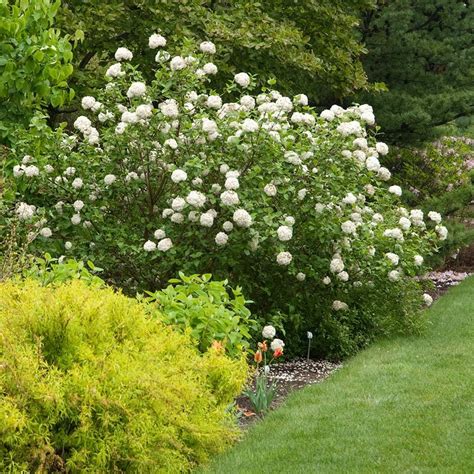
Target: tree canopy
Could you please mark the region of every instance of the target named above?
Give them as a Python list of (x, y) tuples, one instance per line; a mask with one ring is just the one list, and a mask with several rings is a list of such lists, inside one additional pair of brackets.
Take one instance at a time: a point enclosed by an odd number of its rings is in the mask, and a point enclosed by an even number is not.
[(370, 53), (362, 59), (369, 81), (386, 83), (389, 91), (381, 94), (364, 93), (359, 97), (373, 105), (377, 118), (384, 132), (391, 141), (427, 138), (437, 126), (447, 123), (457, 118), (474, 113), (474, 16), (471, 2), (460, 0), (378, 0), (376, 9), (365, 13), (361, 25), (362, 39)]

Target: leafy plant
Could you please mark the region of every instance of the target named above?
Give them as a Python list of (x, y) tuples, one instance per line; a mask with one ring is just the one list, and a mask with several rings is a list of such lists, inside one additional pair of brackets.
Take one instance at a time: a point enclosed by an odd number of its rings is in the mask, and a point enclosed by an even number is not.
[(61, 4), (60, 0), (0, 0), (0, 82), (0, 98), (2, 105), (0, 112), (0, 140), (8, 142), (21, 125), (26, 127), (36, 112), (47, 106), (59, 107), (74, 96), (74, 92), (68, 88), (67, 80), (73, 71), (72, 60), (72, 48), (70, 37), (62, 35), (60, 31), (54, 27), (54, 20)]
[(187, 335), (181, 334), (148, 317), (143, 304), (106, 288), (87, 285), (84, 281), (75, 280), (62, 284), (42, 286), (36, 281), (0, 283), (0, 358), (1, 364), (0, 393), (0, 471), (5, 472), (186, 472), (229, 444), (236, 434), (228, 408), (246, 380), (246, 362), (229, 359), (222, 351), (212, 348), (204, 354), (199, 353)]
[(239, 287), (234, 289), (228, 288), (227, 281), (211, 281), (211, 274), (187, 276), (180, 272), (179, 279), (170, 279), (171, 285), (160, 291), (149, 293), (147, 300), (158, 309), (160, 319), (166, 323), (182, 329), (184, 331), (188, 330), (202, 352), (206, 351), (217, 341), (222, 343), (226, 351), (230, 356), (238, 358), (242, 357), (242, 351), (248, 348), (252, 330), (255, 325), (250, 312), (245, 305), (251, 302), (245, 300)]

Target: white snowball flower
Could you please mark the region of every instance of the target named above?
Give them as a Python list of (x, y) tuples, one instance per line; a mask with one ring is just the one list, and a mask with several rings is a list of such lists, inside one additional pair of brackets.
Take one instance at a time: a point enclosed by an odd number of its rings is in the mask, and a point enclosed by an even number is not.
[(72, 243), (70, 241), (66, 241), (65, 244), (65, 248), (66, 250), (70, 250), (72, 247)]
[(210, 54), (212, 55), (216, 53), (216, 49), (215, 44), (210, 41), (205, 41), (201, 43), (199, 47), (201, 51), (202, 52), (206, 54)]
[(322, 281), (324, 283), (322, 284), (329, 285), (331, 282), (331, 280), (329, 276), (325, 276)]
[(239, 180), (235, 177), (228, 177), (225, 182), (224, 187), (228, 190), (235, 190), (239, 188)]
[(241, 127), (244, 132), (252, 133), (257, 131), (259, 127), (258, 123), (254, 120), (252, 119), (246, 118), (243, 122)]
[(377, 172), (380, 170), (381, 166), (379, 161), (377, 157), (373, 156), (371, 156), (367, 158), (366, 162), (366, 166), (367, 170), (375, 172)]
[(40, 232), (39, 232), (42, 237), (47, 238), (51, 237), (52, 236), (52, 232), (50, 228), (49, 227), (45, 227), (41, 229)]
[(225, 232), (231, 232), (233, 229), (233, 223), (229, 221), (225, 221), (222, 226)]
[(21, 202), (20, 202), (16, 210), (16, 213), (20, 220), (27, 220), (31, 219), (36, 211), (36, 207), (33, 205), (28, 205), (27, 203)]
[(182, 224), (184, 221), (184, 215), (179, 212), (175, 212), (171, 215), (170, 219), (173, 223), (180, 224)]
[(180, 169), (177, 169), (173, 171), (171, 175), (171, 179), (174, 183), (178, 183), (184, 181), (186, 181), (187, 177), (187, 173), (184, 171)]
[(294, 97), (294, 101), (297, 105), (306, 106), (309, 104), (308, 96), (304, 94), (299, 94)]
[(154, 238), (157, 240), (165, 239), (166, 235), (165, 231), (161, 229), (156, 229), (154, 233)]
[(81, 218), (80, 214), (74, 214), (71, 218), (71, 222), (73, 225), (77, 225), (81, 222)]
[(213, 75), (217, 74), (218, 70), (217, 66), (215, 64), (211, 63), (206, 63), (203, 67), (202, 69), (205, 74), (208, 75)]
[(83, 133), (89, 130), (92, 124), (90, 120), (87, 117), (83, 116), (79, 116), (75, 121), (73, 125), (74, 127)]
[(277, 192), (277, 189), (275, 185), (271, 183), (270, 183), (266, 185), (263, 190), (267, 196), (272, 197), (276, 196)]
[(255, 108), (256, 103), (255, 99), (252, 96), (248, 95), (244, 95), (246, 96), (242, 96), (240, 100), (240, 103), (245, 109), (250, 110), (251, 110)]
[(131, 51), (124, 47), (120, 47), (116, 50), (115, 55), (115, 59), (118, 61), (127, 61), (132, 59), (133, 58), (133, 54)]
[(215, 238), (215, 242), (218, 246), (222, 246), (227, 244), (228, 240), (228, 235), (224, 232), (220, 232), (216, 234)]
[(182, 70), (182, 69), (186, 68), (187, 64), (184, 58), (180, 56), (176, 56), (172, 58), (170, 62), (170, 66), (171, 70), (176, 71)]
[(169, 238), (164, 238), (158, 242), (157, 249), (160, 251), (165, 252), (172, 248), (173, 245), (171, 239)]
[(155, 34), (150, 35), (148, 44), (151, 49), (155, 49), (159, 47), (163, 47), (166, 46), (167, 41), (166, 40), (162, 35), (158, 34), (155, 33)]
[(348, 122), (344, 122), (338, 125), (337, 130), (341, 135), (345, 136), (354, 135), (358, 135), (362, 134), (362, 128), (359, 122), (357, 121), (352, 121)]
[(400, 272), (396, 270), (393, 270), (388, 273), (388, 279), (392, 282), (398, 281), (400, 278)]
[(292, 259), (292, 257), (291, 253), (286, 251), (279, 252), (276, 258), (277, 263), (282, 266), (287, 266), (291, 263)]
[(344, 269), (344, 263), (342, 259), (336, 257), (332, 259), (330, 263), (330, 271), (333, 273), (339, 273), (343, 271)]
[(386, 237), (388, 237), (392, 238), (396, 240), (403, 241), (404, 239), (403, 233), (401, 229), (397, 228), (391, 228), (393, 229), (388, 229), (384, 231), (383, 235)]
[(348, 306), (346, 303), (339, 300), (335, 300), (332, 304), (332, 309), (334, 309), (336, 311), (344, 311), (348, 310)]
[(295, 220), (293, 216), (286, 216), (284, 222), (289, 226), (293, 226), (295, 224)]
[(53, 166), (52, 166), (49, 164), (48, 164), (44, 166), (44, 171), (49, 174), (53, 172), (54, 170)]
[(127, 123), (121, 122), (119, 122), (116, 127), (115, 129), (115, 133), (119, 135), (123, 134), (127, 126)]
[(388, 190), (389, 192), (398, 196), (400, 196), (402, 195), (402, 191), (401, 187), (396, 185), (393, 185), (388, 188)]
[(247, 73), (243, 72), (239, 73), (234, 76), (234, 81), (240, 86), (244, 88), (247, 88), (250, 84), (250, 77)]
[(423, 300), (426, 305), (430, 307), (433, 302), (433, 299), (429, 294), (425, 293), (423, 295)]
[(291, 227), (285, 226), (280, 226), (277, 230), (278, 239), (281, 241), (288, 241), (292, 239), (293, 235), (293, 231)]
[(88, 109), (92, 109), (94, 106), (96, 102), (95, 98), (91, 96), (86, 96), (82, 98), (81, 103), (82, 108), (86, 110)]
[(306, 277), (305, 273), (301, 272), (299, 272), (298, 274), (297, 272), (296, 279), (301, 282), (305, 280), (306, 278)]
[(231, 206), (239, 204), (240, 202), (238, 194), (234, 191), (224, 191), (220, 196), (221, 201), (224, 206)]
[(198, 191), (191, 191), (186, 198), (186, 202), (192, 206), (195, 207), (199, 208), (203, 207), (207, 200), (206, 196), (202, 193)]
[(270, 346), (272, 351), (274, 351), (278, 349), (283, 349), (284, 345), (285, 346), (284, 342), (280, 339), (275, 339), (271, 342)]
[(34, 177), (39, 175), (40, 174), (39, 169), (37, 166), (33, 165), (30, 165), (24, 168), (24, 172), (25, 176), (30, 177)]
[(263, 339), (272, 339), (274, 338), (276, 334), (276, 330), (273, 326), (269, 325), (268, 325), (264, 327), (262, 331), (262, 335)]
[(142, 82), (136, 81), (138, 82), (133, 82), (130, 86), (127, 92), (127, 97), (130, 98), (139, 97), (143, 96), (146, 92), (146, 85)]
[(171, 204), (171, 208), (175, 211), (182, 211), (186, 205), (186, 203), (185, 199), (182, 198), (178, 196), (179, 197), (174, 198)]
[(153, 109), (152, 105), (148, 104), (142, 104), (137, 107), (135, 112), (138, 118), (142, 120), (146, 120), (151, 117), (154, 114), (152, 113)]
[(438, 213), (433, 211), (429, 211), (431, 212), (428, 212), (428, 218), (438, 224), (440, 223), (442, 219), (441, 214)]
[(177, 118), (179, 115), (179, 111), (177, 102), (173, 99), (168, 99), (163, 102), (162, 101), (159, 105), (160, 110), (164, 116), (172, 118)]
[(215, 133), (219, 130), (218, 129), (216, 122), (214, 120), (206, 119), (208, 118), (203, 118), (202, 121), (202, 130), (207, 133)]
[(112, 65), (107, 69), (106, 74), (107, 77), (115, 78), (120, 76), (123, 75), (121, 68), (121, 64), (119, 63), (117, 63)]
[(252, 218), (248, 212), (243, 209), (239, 209), (234, 212), (233, 216), (233, 220), (237, 226), (241, 227), (246, 228), (250, 227), (252, 224)]
[(414, 262), (416, 266), (421, 266), (423, 264), (424, 260), (424, 258), (420, 255), (415, 255), (414, 258)]
[(215, 109), (218, 109), (222, 107), (222, 100), (220, 96), (216, 95), (211, 95), (207, 97), (206, 103), (207, 107)]
[(407, 230), (411, 227), (411, 221), (406, 217), (402, 216), (399, 220), (399, 224), (402, 229), (406, 231)]
[(376, 145), (376, 151), (381, 155), (387, 155), (389, 151), (389, 148), (385, 143), (381, 142), (377, 142)]
[(410, 219), (414, 226), (423, 226), (424, 224), (424, 216), (423, 211), (422, 211), (418, 209), (414, 209), (410, 211)]
[(349, 234), (355, 234), (357, 227), (355, 223), (350, 220), (346, 221), (341, 224), (341, 229), (344, 233)]
[(447, 239), (448, 233), (448, 231), (446, 227), (441, 225), (437, 225), (435, 229), (438, 235), (439, 239), (443, 241)]
[(23, 175), (24, 173), (24, 167), (21, 165), (16, 165), (13, 167), (13, 171), (14, 177), (19, 177)]
[(298, 190), (297, 196), (300, 201), (304, 200), (308, 192), (306, 188), (305, 188)]
[(357, 203), (357, 197), (352, 193), (348, 193), (343, 199), (342, 201), (344, 204), (353, 205)]
[(81, 200), (76, 200), (73, 204), (74, 209), (76, 212), (80, 212), (82, 210), (84, 206), (84, 202)]
[(163, 145), (168, 147), (172, 149), (172, 150), (176, 150), (178, 148), (178, 144), (176, 140), (172, 138), (165, 140), (165, 141)]
[(327, 121), (331, 121), (334, 120), (335, 116), (335, 115), (331, 110), (327, 109), (325, 110), (323, 110), (320, 115), (321, 118)]
[(349, 280), (349, 274), (345, 271), (343, 271), (337, 274), (337, 278), (341, 281), (346, 282)]
[(80, 178), (75, 178), (72, 183), (72, 187), (75, 189), (79, 189), (82, 188), (83, 184), (83, 180)]
[(105, 185), (109, 186), (109, 185), (113, 184), (116, 180), (116, 176), (112, 174), (109, 174), (104, 177), (104, 181)]
[(148, 242), (147, 240), (143, 246), (143, 247), (145, 251), (150, 252), (156, 250), (156, 245), (154, 241), (148, 240)]
[(212, 227), (214, 222), (214, 217), (211, 213), (207, 212), (200, 215), (200, 222), (201, 226), (208, 227)]
[(399, 261), (399, 257), (398, 255), (394, 253), (389, 252), (385, 254), (386, 258), (394, 265), (398, 265)]
[(384, 167), (380, 167), (377, 173), (378, 178), (382, 180), (383, 181), (387, 181), (391, 179), (391, 173), (388, 169)]

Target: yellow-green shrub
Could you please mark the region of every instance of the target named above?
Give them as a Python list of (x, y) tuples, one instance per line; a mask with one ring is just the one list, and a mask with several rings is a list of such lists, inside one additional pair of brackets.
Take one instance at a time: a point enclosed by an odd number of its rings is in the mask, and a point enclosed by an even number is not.
[(228, 359), (218, 348), (212, 348), (202, 356), (193, 345), (189, 338), (148, 318), (143, 305), (108, 288), (93, 288), (78, 280), (55, 286), (41, 287), (36, 281), (0, 283), (0, 472), (51, 472), (59, 469), (74, 472), (180, 472), (187, 471), (227, 445), (236, 434), (226, 409), (235, 395), (239, 393), (246, 378), (245, 362)]

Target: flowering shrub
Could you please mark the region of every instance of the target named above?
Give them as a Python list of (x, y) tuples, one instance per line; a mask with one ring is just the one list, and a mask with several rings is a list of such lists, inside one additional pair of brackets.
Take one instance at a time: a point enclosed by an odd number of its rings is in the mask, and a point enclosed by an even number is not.
[(133, 63), (133, 53), (123, 46), (115, 53), (116, 63), (108, 67), (106, 88), (81, 100), (85, 113), (74, 121), (74, 134), (53, 133), (45, 153), (29, 156), (26, 142), (12, 171), (18, 198), (13, 211), (26, 223), (36, 222), (38, 236), (34, 242), (38, 250), (90, 259), (105, 269), (109, 279), (129, 290), (162, 288), (179, 270), (187, 274), (208, 273), (242, 286), (245, 293), (256, 302), (255, 310), (259, 315), (287, 314), (287, 336), (305, 334), (308, 329), (316, 332), (315, 343), (322, 352), (338, 355), (354, 351), (377, 334), (412, 326), (407, 314), (421, 305), (421, 295), (408, 290), (413, 284), (409, 278), (422, 271), (424, 258), (434, 251), (447, 232), (438, 213), (409, 210), (400, 205), (401, 187), (388, 185), (391, 175), (378, 159), (388, 153), (388, 146), (376, 140), (374, 130), (375, 117), (369, 104), (343, 108), (334, 106), (318, 115), (310, 106), (304, 93), (290, 99), (271, 89), (252, 96), (254, 77), (242, 71), (221, 95), (207, 87), (217, 69), (212, 60), (214, 49), (207, 41), (198, 49), (187, 43), (177, 56), (165, 51), (166, 39), (155, 34), (148, 44), (157, 51), (155, 79), (147, 84)]
[(240, 392), (247, 376), (246, 361), (229, 359), (221, 350), (213, 348), (200, 355), (187, 335), (181, 335), (149, 318), (143, 305), (110, 289), (91, 286), (77, 280), (64, 284), (44, 286), (32, 280), (24, 282), (5, 282), (0, 284), (0, 359), (1, 363), (0, 392), (0, 472), (187, 472), (213, 454), (222, 450), (236, 436), (227, 407)]

